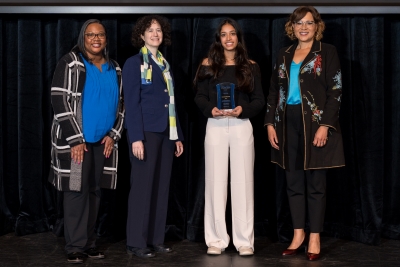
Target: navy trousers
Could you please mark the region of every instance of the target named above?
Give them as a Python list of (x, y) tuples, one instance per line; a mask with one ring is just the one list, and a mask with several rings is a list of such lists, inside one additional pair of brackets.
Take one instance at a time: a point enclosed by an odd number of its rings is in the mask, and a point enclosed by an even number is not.
[(127, 246), (141, 248), (145, 248), (149, 245), (156, 245), (164, 243), (165, 229), (168, 204), (169, 186), (175, 147), (175, 141), (169, 140), (168, 131), (161, 133), (145, 132), (144, 149), (144, 160), (138, 160), (132, 153), (132, 143), (128, 140), (130, 154), (131, 168), (131, 187), (129, 195), (128, 204), (127, 235)]

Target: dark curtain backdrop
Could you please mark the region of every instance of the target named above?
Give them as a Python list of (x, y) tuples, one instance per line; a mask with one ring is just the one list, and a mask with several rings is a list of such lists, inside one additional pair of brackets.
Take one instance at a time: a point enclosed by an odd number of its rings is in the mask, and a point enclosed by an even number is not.
[[(327, 207), (324, 234), (370, 244), (378, 244), (382, 238), (400, 239), (400, 183), (399, 176), (400, 148), (399, 144), (400, 108), (400, 19), (393, 15), (322, 15), (327, 25), (323, 41), (335, 45), (341, 59), (343, 79), (343, 97), (340, 115), (345, 147), (346, 167), (328, 171)], [(0, 85), (1, 116), (0, 127), (0, 234), (15, 232), (16, 236), (52, 230), (56, 235), (62, 235), (63, 229), (61, 193), (55, 191), (47, 181), (50, 159), (50, 127), (52, 115), (50, 99), (50, 85), (56, 62), (76, 44), (79, 29), (85, 20), (94, 17), (101, 19), (106, 24), (111, 57), (123, 65), (127, 58), (138, 52), (130, 43), (131, 29), (139, 15), (4, 15), (0, 15)], [(203, 15), (167, 15), (172, 25), (173, 46), (161, 49), (171, 64), (175, 79), (178, 114), (185, 134), (185, 151), (182, 157), (175, 160), (171, 182), (166, 234), (171, 239), (203, 240), (204, 176), (204, 154), (203, 145), (206, 121), (193, 102), (192, 81), (198, 65), (206, 53), (213, 39), (214, 30), (222, 17)], [(291, 220), (286, 196), (284, 172), (270, 163), (270, 147), (263, 125), (264, 111), (253, 119), (256, 152), (255, 171), (255, 236), (268, 236), (271, 240), (288, 241), (292, 235)], [(243, 28), (250, 57), (260, 64), (265, 97), (268, 93), (268, 85), (277, 50), (291, 43), (283, 33), (287, 15), (233, 15)], [(120, 141), (120, 159), (117, 191), (104, 190), (97, 233), (124, 239), (130, 167), (126, 139)], [(229, 203), (226, 220), (230, 221)]]

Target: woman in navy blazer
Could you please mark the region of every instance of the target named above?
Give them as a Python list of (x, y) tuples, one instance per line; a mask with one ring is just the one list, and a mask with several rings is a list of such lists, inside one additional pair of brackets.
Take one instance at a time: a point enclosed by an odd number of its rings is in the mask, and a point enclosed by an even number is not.
[(126, 110), (126, 127), (130, 153), (131, 169), (131, 187), (128, 205), (127, 236), (127, 253), (142, 257), (154, 257), (156, 252), (170, 252), (173, 250), (164, 245), (164, 238), (168, 201), (169, 186), (174, 152), (178, 158), (183, 152), (183, 146), (181, 141), (183, 137), (176, 111), (174, 97), (174, 84), (168, 63), (158, 50), (161, 44), (170, 45), (170, 26), (166, 18), (156, 15), (149, 15), (139, 19), (133, 29), (132, 36), (133, 45), (140, 48), (140, 52), (127, 60), (123, 68), (123, 82)]

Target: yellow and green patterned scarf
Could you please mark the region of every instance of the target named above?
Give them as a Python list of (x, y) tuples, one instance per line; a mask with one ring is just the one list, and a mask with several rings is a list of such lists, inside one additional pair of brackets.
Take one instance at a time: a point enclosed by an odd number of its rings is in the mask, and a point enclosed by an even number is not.
[(176, 122), (175, 104), (174, 97), (174, 87), (171, 74), (169, 70), (170, 68), (169, 64), (163, 56), (160, 51), (156, 51), (158, 52), (155, 58), (145, 46), (140, 49), (140, 55), (142, 56), (141, 75), (141, 80), (142, 84), (152, 84), (152, 72), (151, 65), (149, 61), (149, 57), (150, 55), (160, 68), (162, 71), (164, 79), (166, 83), (170, 99), (169, 104), (169, 130), (170, 128), (169, 136), (170, 140), (177, 140), (178, 138)]

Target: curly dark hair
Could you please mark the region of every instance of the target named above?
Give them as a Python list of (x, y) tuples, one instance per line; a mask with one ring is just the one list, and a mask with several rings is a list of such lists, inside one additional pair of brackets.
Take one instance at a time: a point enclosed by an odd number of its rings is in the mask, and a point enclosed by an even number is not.
[(141, 37), (154, 21), (158, 22), (160, 24), (163, 35), (163, 40), (162, 45), (171, 45), (171, 27), (169, 21), (165, 17), (158, 15), (148, 15), (142, 17), (138, 19), (132, 30), (131, 41), (134, 47), (140, 48), (144, 46), (144, 41)]
[(235, 63), (236, 67), (235, 71), (235, 75), (238, 82), (237, 89), (242, 92), (249, 93), (253, 91), (253, 79), (254, 75), (252, 63), (248, 57), (247, 49), (245, 45), (242, 31), (238, 23), (234, 20), (230, 18), (226, 18), (220, 22), (215, 33), (215, 39), (208, 52), (208, 61), (209, 67), (204, 71), (198, 71), (195, 78), (194, 83), (201, 80), (211, 77), (216, 78), (223, 73), (226, 61), (224, 53), (224, 49), (221, 43), (221, 38), (220, 34), (223, 26), (229, 24), (235, 29), (238, 40), (238, 42), (235, 53)]

